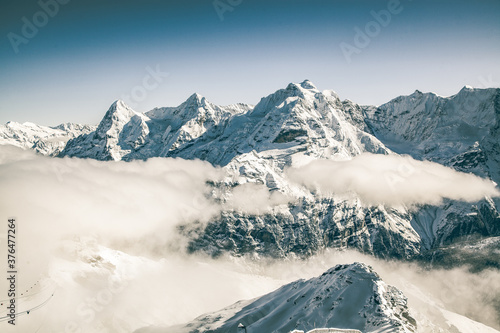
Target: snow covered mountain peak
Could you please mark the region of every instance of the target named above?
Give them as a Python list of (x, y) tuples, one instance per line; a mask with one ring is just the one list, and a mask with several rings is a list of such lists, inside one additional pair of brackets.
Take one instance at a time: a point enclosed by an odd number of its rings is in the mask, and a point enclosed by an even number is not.
[(200, 101), (206, 98), (200, 94), (196, 92), (194, 93), (187, 99), (188, 101), (191, 100), (196, 100)]
[(227, 120), (231, 116), (246, 112), (251, 109), (251, 105), (239, 104), (224, 106), (218, 106), (211, 103), (204, 97), (195, 93), (179, 106), (175, 107), (160, 107), (144, 113), (138, 113), (119, 100), (112, 104), (101, 121), (96, 132), (69, 142), (61, 156), (76, 156), (93, 158), (101, 160), (117, 160), (146, 159), (152, 157), (164, 157), (170, 155), (172, 151), (182, 148), (188, 143), (204, 134), (207, 130)]
[[(81, 136), (69, 141), (65, 148), (61, 153), (60, 156), (72, 155), (67, 152), (72, 151), (77, 152), (84, 157), (92, 157), (103, 160), (120, 160), (128, 153), (133, 150), (137, 149), (144, 144), (149, 133), (149, 129), (146, 122), (150, 119), (143, 114), (135, 111), (121, 100), (116, 100), (109, 108), (95, 131)], [(85, 156), (85, 154), (90, 154), (90, 156)]]
[(110, 107), (110, 109), (116, 109), (114, 110), (125, 109), (131, 109), (123, 100), (119, 99), (115, 101), (114, 101)]
[(291, 83), (284, 89), (280, 89), (264, 98), (252, 109), (245, 113), (234, 115), (220, 125), (213, 128), (194, 142), (183, 149), (172, 151), (172, 156), (176, 156), (189, 159), (196, 157), (206, 160), (214, 164), (223, 166), (228, 164), (239, 155), (249, 153), (254, 150), (258, 153), (269, 154), (275, 158), (282, 156), (284, 160), (277, 164), (284, 166), (292, 153), (305, 150), (313, 156), (328, 158), (333, 155), (339, 154), (348, 158), (359, 154), (364, 151), (385, 153), (383, 145), (375, 138), (364, 131), (365, 127), (362, 118), (362, 110), (357, 106), (349, 102), (344, 103), (333, 93), (320, 93), (308, 80), (300, 84)]
[(302, 88), (307, 89), (313, 90), (317, 90), (316, 86), (309, 80), (308, 81), (307, 79), (300, 83), (300, 84)]
[(18, 129), (22, 127), (28, 128), (36, 128), (40, 126), (31, 122), (27, 122), (21, 123), (12, 121), (8, 121), (6, 124), (7, 127), (14, 129)]
[(206, 104), (210, 104), (206, 99), (205, 97), (195, 92), (190, 96), (188, 98), (183, 104), (187, 104), (188, 105), (202, 107), (206, 105)]
[(136, 112), (123, 101), (121, 100), (116, 100), (116, 101), (112, 103), (105, 115), (104, 118), (111, 117), (116, 114), (117, 115), (132, 115), (132, 116), (136, 114)]
[(115, 136), (119, 134), (119, 133), (130, 120), (135, 117), (142, 120), (145, 116), (135, 111), (127, 105), (121, 100), (116, 100), (110, 107), (98, 127), (97, 132), (101, 137), (109, 136)]
[(315, 86), (308, 80), (306, 80), (301, 83), (289, 83), (285, 89), (280, 89), (269, 95), (265, 97), (264, 96), (251, 112), (255, 116), (261, 116), (265, 112), (274, 107), (279, 105), (284, 102), (288, 103), (293, 101), (299, 98), (303, 99), (312, 98), (319, 92)]
[[(104, 160), (111, 159), (117, 160), (144, 159), (152, 157), (175, 156), (189, 159), (200, 158), (218, 165), (227, 165), (235, 157), (253, 150), (257, 152), (274, 151), (279, 155), (290, 155), (290, 153), (305, 149), (314, 156), (328, 157), (337, 154), (350, 158), (364, 151), (376, 153), (386, 151), (382, 144), (374, 137), (366, 131), (361, 108), (351, 102), (341, 102), (337, 95), (331, 91), (320, 92), (308, 79), (300, 83), (291, 83), (284, 89), (280, 89), (264, 98), (254, 107), (244, 104), (221, 106), (214, 105), (198, 94), (193, 94), (183, 103), (177, 107), (156, 108), (143, 114), (137, 113), (120, 101), (115, 102), (109, 109), (92, 138), (83, 137), (70, 141), (62, 155), (88, 157)], [(281, 167), (289, 162), (279, 162)]]
[(308, 280), (299, 280), (286, 285), (271, 293), (250, 301), (242, 301), (220, 311), (198, 317), (192, 322), (185, 326), (165, 331), (182, 332), (204, 332), (229, 333), (235, 332), (240, 323), (244, 324), (248, 333), (265, 332), (289, 332), (295, 329), (307, 331), (316, 327), (350, 329), (356, 329), (365, 332), (416, 332), (416, 323), (409, 311), (406, 297), (397, 289), (384, 283), (370, 266), (360, 263), (354, 263), (345, 265), (337, 265), (319, 276)]
[(290, 83), (286, 88), (286, 90), (291, 90), (291, 91), (299, 89), (298, 90), (302, 93), (314, 93), (320, 92), (312, 82), (308, 80), (305, 80), (300, 83)]

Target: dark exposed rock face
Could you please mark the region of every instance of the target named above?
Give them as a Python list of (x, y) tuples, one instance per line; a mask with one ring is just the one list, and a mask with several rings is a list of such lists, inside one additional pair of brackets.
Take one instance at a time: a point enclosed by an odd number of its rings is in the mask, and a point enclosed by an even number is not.
[[(276, 257), (284, 257), (291, 254), (301, 257), (306, 257), (326, 248), (346, 248), (357, 249), (363, 252), (381, 257), (387, 257), (405, 259), (419, 253), (420, 249), (419, 237), (412, 229), (408, 228), (398, 231), (394, 230), (395, 225), (388, 218), (398, 221), (402, 224), (410, 218), (407, 214), (403, 214), (394, 210), (388, 211), (378, 208), (370, 208), (354, 207), (344, 202), (337, 203), (332, 199), (327, 199), (320, 201), (310, 201), (304, 200), (296, 205), (289, 205), (286, 209), (261, 215), (250, 215), (233, 212), (224, 212), (221, 216), (211, 223), (197, 236), (190, 242), (189, 251), (203, 251), (215, 256), (228, 252), (234, 255), (242, 255), (248, 253), (256, 253), (260, 255)], [(187, 233), (187, 229), (182, 229)]]

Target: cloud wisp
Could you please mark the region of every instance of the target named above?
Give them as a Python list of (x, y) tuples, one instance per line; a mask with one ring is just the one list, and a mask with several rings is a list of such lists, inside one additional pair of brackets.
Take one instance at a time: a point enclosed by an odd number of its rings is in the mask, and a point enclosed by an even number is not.
[(463, 173), (433, 162), (416, 160), (409, 156), (371, 154), (364, 153), (350, 160), (335, 161), (331, 160), (315, 160), (303, 166), (289, 168), (286, 173), (291, 180), (323, 194), (333, 194), (342, 196), (357, 195), (364, 203), (373, 205), (384, 204), (391, 206), (427, 204), (438, 205), (446, 199), (474, 202), (486, 197), (498, 197), (500, 193), (494, 182), (478, 177), (472, 174)]

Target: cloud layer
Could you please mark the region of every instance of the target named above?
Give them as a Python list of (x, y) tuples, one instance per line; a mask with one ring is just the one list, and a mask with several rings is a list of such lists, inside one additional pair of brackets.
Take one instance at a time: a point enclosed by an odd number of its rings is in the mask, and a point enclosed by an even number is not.
[(462, 173), (436, 163), (425, 161), (418, 161), (408, 156), (371, 154), (365, 153), (350, 160), (339, 161), (325, 160), (315, 160), (301, 167), (288, 169), (287, 173), (290, 179), (307, 187), (325, 194), (334, 194), (343, 196), (356, 194), (367, 204), (407, 205), (424, 204), (438, 205), (445, 199), (459, 200), (471, 202), (478, 201), (486, 196), (495, 197), (500, 195), (499, 191), (493, 182), (470, 174)]
[[(272, 204), (282, 203), (284, 198), (272, 195), (260, 185), (250, 184), (235, 188), (224, 207), (210, 199), (208, 181), (217, 181), (226, 176), (222, 170), (204, 162), (175, 159), (157, 159), (129, 162), (100, 162), (91, 160), (44, 158), (16, 148), (0, 146), (0, 217), (3, 222), (10, 216), (18, 220), (19, 289), (30, 290), (27, 297), (18, 300), (19, 309), (26, 309), (48, 300), (45, 306), (22, 317), (13, 331), (64, 332), (130, 332), (140, 327), (180, 324), (206, 312), (217, 310), (241, 299), (250, 299), (271, 291), (285, 283), (318, 275), (335, 264), (362, 261), (373, 265), (386, 281), (400, 287), (408, 294), (415, 288), (446, 308), (470, 315), (485, 322), (498, 325), (493, 302), (500, 295), (499, 272), (490, 270), (480, 275), (470, 274), (464, 269), (424, 272), (412, 265), (388, 263), (353, 252), (330, 252), (305, 260), (290, 259), (286, 261), (223, 257), (214, 259), (198, 255), (187, 255), (182, 251), (185, 240), (178, 235), (175, 227), (180, 223), (205, 222), (226, 208), (262, 212)], [(367, 156), (351, 165), (351, 171), (364, 177), (375, 169), (372, 158)], [(432, 306), (412, 296), (410, 305), (429, 316), (435, 312)], [(5, 257), (5, 238), (0, 238), (0, 254)], [(417, 174), (431, 171), (415, 167)], [(0, 235), (5, 234), (5, 224), (1, 223)], [(5, 290), (5, 278), (0, 283), (0, 290)], [(328, 165), (319, 171), (333, 170)], [(311, 179), (315, 170), (307, 173)], [(477, 185), (477, 179), (473, 178), (472, 184)], [(0, 330), (6, 327), (0, 321)]]
[[(278, 283), (237, 273), (233, 266), (206, 258), (186, 255), (184, 251), (187, 240), (179, 234), (177, 226), (192, 223), (205, 223), (226, 208), (252, 212), (262, 212), (270, 207), (269, 199), (275, 199), (264, 186), (250, 184), (233, 187), (225, 204), (212, 199), (210, 183), (219, 181), (227, 175), (223, 170), (198, 160), (154, 158), (147, 161), (117, 162), (104, 162), (87, 159), (65, 158), (48, 158), (10, 146), (0, 146), (0, 213), (2, 222), (12, 217), (16, 218), (18, 235), (17, 252), (20, 267), (19, 288), (30, 288), (45, 281), (42, 290), (36, 289), (37, 296), (19, 300), (19, 309), (27, 309), (50, 299), (45, 311), (33, 311), (23, 327), (27, 331), (36, 331), (40, 325), (49, 331), (72, 332), (81, 329), (85, 332), (100, 331), (99, 324), (111, 330), (127, 332), (146, 324), (148, 320), (161, 325), (180, 323), (204, 312), (214, 310), (242, 298), (248, 298), (277, 287)], [(127, 287), (119, 292), (109, 293), (108, 278), (124, 282)], [(0, 226), (0, 254), (5, 254), (6, 222)], [(1, 279), (0, 290), (6, 290), (6, 279)], [(128, 313), (129, 309), (134, 309), (135, 313)]]

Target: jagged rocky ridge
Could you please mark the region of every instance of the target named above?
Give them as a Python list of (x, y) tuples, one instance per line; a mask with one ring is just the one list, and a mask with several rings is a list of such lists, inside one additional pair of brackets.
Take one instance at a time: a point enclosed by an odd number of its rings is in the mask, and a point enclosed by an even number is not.
[(59, 156), (72, 156), (102, 160), (122, 160), (145, 159), (152, 157), (163, 157), (172, 156), (173, 152), (183, 148), (188, 145), (211, 129), (219, 125), (224, 126), (231, 116), (248, 111), (252, 106), (242, 104), (220, 107), (212, 104), (203, 97), (194, 93), (186, 102), (175, 108), (157, 108), (143, 114), (134, 111), (120, 100), (113, 103), (95, 131), (70, 141)]
[(292, 84), (264, 98), (255, 106), (240, 104), (222, 107), (214, 105), (198, 94), (193, 95), (179, 107), (154, 109), (143, 114), (136, 112), (119, 100), (112, 105), (97, 128), (70, 139), (58, 156), (70, 156), (103, 160), (126, 160), (166, 157), (197, 158), (225, 168), (231, 176), (213, 187), (222, 189), (245, 183), (263, 184), (272, 192), (277, 191), (296, 198), (295, 204), (281, 205), (264, 214), (248, 214), (232, 211), (224, 212), (207, 226), (185, 226), (179, 230), (187, 235), (192, 235), (189, 250), (203, 251), (216, 255), (226, 251), (236, 255), (251, 253), (281, 257), (291, 254), (307, 256), (327, 247), (350, 247), (383, 257), (407, 258), (472, 235), (485, 237), (498, 236), (500, 232), (499, 200), (484, 200), (474, 204), (450, 201), (439, 207), (424, 206), (415, 212), (405, 208), (365, 207), (356, 201), (316, 196), (308, 190), (288, 181), (282, 172), (298, 155), (312, 159), (341, 157), (349, 159), (364, 152), (379, 154), (409, 154), (418, 159), (428, 159), (457, 169), (490, 178), (498, 183), (500, 179), (499, 164), (499, 112), (500, 89), (462, 89), (457, 95), (446, 98), (429, 93), (416, 92), (408, 96), (401, 96), (379, 107), (361, 106), (346, 100), (342, 101), (333, 91), (320, 91), (308, 80), (298, 84)]

